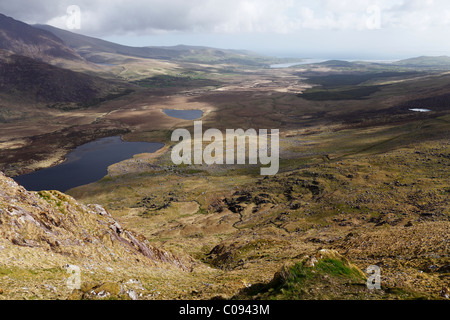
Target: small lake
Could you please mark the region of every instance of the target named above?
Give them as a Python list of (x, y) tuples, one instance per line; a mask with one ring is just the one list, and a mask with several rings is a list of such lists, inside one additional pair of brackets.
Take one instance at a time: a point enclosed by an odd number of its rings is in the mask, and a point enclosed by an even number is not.
[(415, 108), (417, 109), (408, 109), (411, 111), (415, 112), (419, 112), (424, 113), (431, 112), (431, 110), (427, 109)]
[(134, 155), (144, 153), (154, 153), (165, 146), (161, 143), (133, 142), (126, 142), (122, 140), (120, 136), (104, 138), (85, 144), (75, 149), (66, 156), (66, 161), (56, 166), (13, 178), (14, 180), (30, 191), (53, 190), (64, 192), (72, 188), (88, 184), (99, 180), (107, 175), (107, 168), (111, 165), (133, 157)]
[(163, 112), (167, 115), (171, 117), (186, 120), (195, 120), (200, 119), (203, 115), (203, 111), (201, 110), (180, 110), (168, 109), (164, 109)]

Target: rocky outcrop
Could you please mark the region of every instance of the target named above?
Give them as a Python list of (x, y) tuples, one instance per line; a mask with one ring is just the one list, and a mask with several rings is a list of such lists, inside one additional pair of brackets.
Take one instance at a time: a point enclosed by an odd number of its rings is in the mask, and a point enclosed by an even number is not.
[(98, 205), (83, 205), (65, 194), (55, 191), (30, 192), (19, 186), (16, 182), (0, 173), (0, 237), (3, 250), (8, 250), (8, 247), (25, 247), (71, 257), (90, 257), (104, 261), (140, 261), (144, 260), (151, 265), (169, 264), (186, 271), (190, 270), (189, 263), (169, 252), (151, 246), (144, 237), (124, 228), (102, 207)]

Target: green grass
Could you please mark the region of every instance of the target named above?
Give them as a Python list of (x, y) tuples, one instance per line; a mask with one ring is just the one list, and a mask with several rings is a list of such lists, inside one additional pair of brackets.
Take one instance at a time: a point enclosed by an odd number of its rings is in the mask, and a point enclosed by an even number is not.
[(0, 267), (0, 277), (3, 276), (7, 276), (12, 274), (15, 272), (10, 268)]
[(349, 290), (349, 296), (354, 295), (359, 291), (365, 289), (365, 278), (357, 268), (350, 265), (345, 261), (337, 258), (325, 258), (316, 263), (315, 266), (308, 266), (303, 262), (299, 262), (284, 272), (284, 274), (274, 278), (269, 284), (257, 284), (245, 291), (248, 296), (257, 296), (264, 299), (288, 300), (307, 299), (332, 299), (336, 295), (343, 295), (342, 291)]
[(37, 193), (39, 197), (57, 208), (62, 214), (66, 214), (67, 212), (65, 206), (64, 202), (65, 203), (67, 199), (62, 195), (58, 193), (54, 193), (51, 191), (41, 191)]
[(208, 214), (208, 210), (204, 208), (199, 208), (196, 214), (202, 215), (206, 215)]
[[(288, 277), (284, 279), (269, 293), (273, 298), (285, 300), (290, 299), (302, 299), (306, 297), (310, 294), (310, 288), (323, 285), (325, 284), (332, 285), (336, 288), (348, 283), (360, 284), (364, 283), (364, 279), (356, 269), (348, 266), (341, 260), (329, 258), (320, 261), (313, 267), (309, 267), (302, 263), (298, 263), (291, 268), (288, 273)], [(324, 292), (324, 296), (331, 293)]]
[(387, 294), (391, 294), (403, 300), (430, 300), (430, 297), (428, 297), (422, 294), (415, 292), (410, 291), (400, 288), (390, 288), (386, 289)]
[(316, 265), (316, 269), (320, 273), (327, 274), (332, 276), (341, 277), (346, 277), (358, 279), (362, 279), (360, 274), (356, 269), (346, 266), (344, 262), (340, 260), (329, 258), (331, 259), (325, 259), (321, 261)]
[(26, 269), (18, 267), (14, 267), (0, 266), (0, 277), (8, 276), (9, 278), (21, 280), (27, 279), (31, 279), (35, 278), (36, 279), (40, 278), (53, 279), (57, 279), (67, 272), (62, 268), (55, 268), (33, 269)]

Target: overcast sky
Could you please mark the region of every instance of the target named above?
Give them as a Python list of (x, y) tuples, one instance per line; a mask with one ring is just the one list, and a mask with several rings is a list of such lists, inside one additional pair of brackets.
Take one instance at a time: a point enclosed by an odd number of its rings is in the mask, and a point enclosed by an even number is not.
[[(271, 55), (320, 58), (375, 59), (392, 59), (423, 55), (450, 55), (450, 1), (446, 0), (49, 0), (44, 1), (30, 0), (0, 0), (0, 12), (19, 20), (32, 24), (48, 24), (72, 31), (124, 44), (136, 46), (185, 44), (210, 46), (228, 49), (246, 49)], [(80, 10), (79, 21), (76, 11), (66, 10), (72, 5), (76, 5)]]

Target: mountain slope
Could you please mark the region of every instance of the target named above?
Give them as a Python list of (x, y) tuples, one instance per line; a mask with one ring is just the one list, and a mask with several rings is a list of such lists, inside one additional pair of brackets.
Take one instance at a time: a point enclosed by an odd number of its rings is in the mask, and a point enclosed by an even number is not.
[(134, 47), (122, 45), (56, 28), (48, 25), (35, 25), (35, 27), (52, 33), (64, 40), (64, 42), (87, 60), (96, 63), (106, 63), (110, 60), (102, 54), (107, 53), (135, 57), (153, 59), (169, 60), (200, 63), (232, 63), (254, 65), (264, 65), (269, 59), (252, 53), (242, 51), (230, 50), (226, 50), (204, 47), (179, 45), (170, 47), (158, 47), (154, 46), (144, 47)]
[(52, 33), (64, 40), (67, 45), (76, 50), (81, 55), (91, 62), (100, 63), (104, 62), (102, 58), (96, 55), (100, 53), (109, 53), (144, 58), (153, 58), (170, 59), (175, 55), (170, 50), (162, 49), (153, 49), (142, 47), (134, 47), (126, 46), (103, 40), (71, 32), (47, 25), (35, 25), (35, 27)]
[[(98, 273), (98, 277), (108, 277), (103, 270), (113, 270), (134, 276), (131, 270), (139, 271), (141, 267), (151, 273), (152, 268), (177, 270), (181, 272), (190, 270), (189, 263), (170, 253), (151, 246), (144, 237), (124, 228), (104, 209), (97, 205), (82, 205), (67, 195), (54, 191), (36, 193), (28, 191), (0, 173), (0, 288), (5, 291), (4, 295), (12, 297), (16, 294), (14, 284), (8, 285), (8, 278), (13, 277), (15, 283), (25, 281), (29, 287), (35, 281), (38, 288), (42, 286), (38, 277), (52, 269), (53, 277), (60, 277), (59, 282), (55, 283), (60, 293), (70, 294), (70, 290), (65, 285), (64, 264), (80, 266), (84, 280), (91, 274)], [(45, 281), (51, 281), (47, 274)], [(3, 277), (6, 273), (10, 277)], [(88, 284), (85, 280), (84, 285)]]
[(72, 49), (65, 45), (64, 42), (52, 33), (41, 29), (35, 28), (25, 23), (13, 19), (2, 14), (0, 14), (0, 49), (11, 51), (17, 54), (29, 57), (40, 61), (51, 62), (57, 59), (76, 61), (83, 61), (83, 58)]
[(116, 93), (123, 92), (122, 86), (107, 80), (81, 73), (57, 67), (31, 58), (10, 53), (9, 51), (0, 50), (0, 93), (5, 94), (10, 97), (20, 97), (20, 100), (27, 99), (34, 104), (39, 103), (47, 104), (49, 106), (67, 109), (75, 109), (92, 105), (100, 101), (109, 95)]

